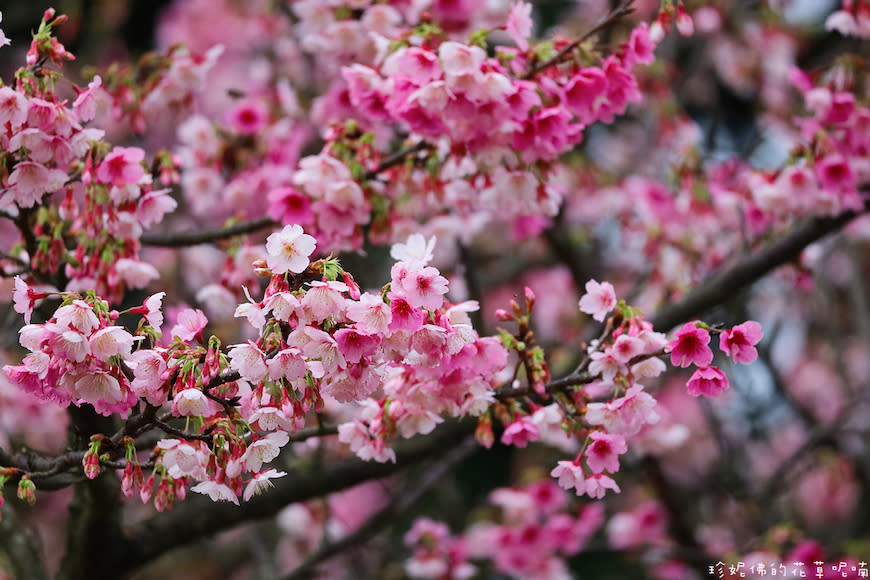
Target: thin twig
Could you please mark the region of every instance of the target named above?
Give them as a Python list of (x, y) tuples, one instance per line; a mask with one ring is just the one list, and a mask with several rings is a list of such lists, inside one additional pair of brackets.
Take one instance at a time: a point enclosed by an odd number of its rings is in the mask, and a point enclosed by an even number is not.
[(528, 80), (550, 67), (561, 62), (565, 56), (594, 35), (610, 26), (617, 20), (633, 12), (632, 5), (635, 0), (627, 0), (615, 9), (602, 18), (589, 30), (581, 36), (563, 48), (552, 57), (543, 62), (532, 67), (521, 75), (519, 79)]

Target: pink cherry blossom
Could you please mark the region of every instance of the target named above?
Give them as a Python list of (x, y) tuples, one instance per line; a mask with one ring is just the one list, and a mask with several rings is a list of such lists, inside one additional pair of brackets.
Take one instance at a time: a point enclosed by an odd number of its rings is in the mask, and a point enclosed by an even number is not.
[(23, 161), (16, 164), (14, 169), (8, 178), (9, 189), (7, 193), (15, 203), (22, 207), (32, 207), (39, 201), (43, 194), (54, 192), (61, 188), (68, 179), (66, 172), (58, 169), (50, 169), (39, 163), (31, 161)]
[(33, 310), (36, 301), (46, 296), (46, 294), (37, 292), (19, 276), (14, 276), (13, 309), (24, 316), (25, 324), (29, 325), (31, 320)]
[(232, 107), (227, 113), (225, 119), (228, 128), (240, 135), (254, 135), (263, 129), (268, 121), (268, 110), (259, 100), (247, 99), (239, 102)]
[(229, 486), (224, 483), (219, 483), (215, 481), (203, 481), (192, 487), (191, 491), (207, 495), (214, 501), (229, 501), (239, 506), (237, 494)]
[(83, 300), (78, 299), (69, 304), (58, 308), (54, 316), (57, 324), (62, 327), (68, 327), (73, 328), (84, 334), (89, 334), (91, 331), (99, 326), (99, 321), (91, 306)]
[(685, 324), (677, 333), (674, 339), (667, 344), (666, 348), (671, 354), (671, 365), (685, 368), (694, 363), (697, 367), (706, 367), (713, 361), (713, 353), (709, 346), (710, 336), (707, 330), (697, 327), (696, 323), (691, 322)]
[(590, 280), (585, 285), (586, 292), (579, 302), (579, 307), (582, 312), (592, 315), (595, 320), (601, 322), (610, 311), (614, 309), (617, 304), (614, 287), (608, 282), (599, 283), (595, 280)]
[(581, 465), (573, 461), (563, 461), (558, 462), (557, 467), (552, 470), (550, 474), (553, 477), (558, 478), (558, 483), (560, 487), (566, 490), (574, 488), (579, 496), (585, 492), (585, 475)]
[(230, 367), (239, 372), (242, 377), (255, 384), (262, 380), (267, 372), (267, 367), (265, 359), (265, 353), (251, 341), (243, 344), (232, 345), (229, 351)]
[(267, 264), (274, 273), (279, 274), (290, 272), (298, 274), (304, 271), (309, 266), (309, 256), (314, 251), (316, 243), (313, 237), (304, 233), (301, 226), (294, 224), (285, 226), (281, 232), (271, 234), (267, 239), (266, 248), (268, 253)]
[(132, 335), (122, 328), (117, 326), (109, 326), (95, 332), (89, 339), (91, 352), (99, 361), (106, 362), (110, 357), (119, 356), (125, 358), (130, 356), (134, 339)]
[(295, 348), (287, 348), (280, 351), (267, 361), (269, 379), (274, 380), (283, 378), (289, 381), (294, 381), (303, 378), (307, 371), (307, 367), (299, 349)]
[(618, 455), (627, 452), (627, 446), (625, 440), (621, 435), (605, 433), (601, 431), (594, 431), (589, 435), (591, 442), (586, 449), (585, 456), (587, 464), (593, 473), (599, 473), (606, 469), (609, 473), (614, 473), (619, 470), (619, 462)]
[(757, 351), (755, 346), (762, 339), (763, 335), (761, 325), (754, 321), (747, 321), (728, 330), (723, 331), (720, 335), (720, 349), (733, 358), (735, 362), (747, 364), (753, 362), (757, 357)]
[(196, 339), (202, 342), (202, 331), (208, 323), (208, 320), (203, 312), (198, 309), (194, 310), (187, 307), (179, 313), (177, 319), (177, 324), (170, 330), (170, 336), (177, 337), (186, 342)]
[(438, 309), (443, 303), (443, 296), (447, 291), (448, 282), (435, 268), (427, 266), (417, 271), (410, 272), (401, 280), (401, 288), (408, 303), (414, 308), (425, 308), (429, 310)]
[(518, 419), (509, 425), (502, 434), (501, 442), (506, 445), (512, 445), (523, 448), (530, 442), (537, 441), (540, 437), (540, 432), (537, 427), (529, 421), (522, 419)]
[(173, 413), (181, 417), (200, 416), (208, 415), (209, 405), (209, 400), (201, 390), (197, 388), (188, 388), (177, 393), (173, 398)]
[(259, 472), (263, 463), (267, 463), (277, 457), (281, 447), (287, 444), (289, 440), (289, 434), (283, 431), (276, 431), (251, 443), (242, 457), (248, 469), (253, 472)]
[(531, 18), (532, 5), (527, 2), (520, 1), (513, 4), (509, 13), (506, 25), (506, 30), (510, 37), (517, 45), (522, 52), (528, 50), (528, 43), (527, 39), (532, 33), (533, 22)]
[(589, 497), (599, 499), (603, 498), (606, 493), (606, 490), (609, 489), (617, 493), (621, 491), (619, 487), (613, 479), (602, 473), (596, 473), (589, 476), (585, 482), (586, 486), (585, 491)]
[(145, 157), (145, 151), (137, 147), (115, 147), (103, 160), (97, 168), (96, 176), (99, 181), (120, 187), (139, 182), (145, 173), (142, 163)]
[(365, 293), (360, 296), (359, 301), (348, 303), (346, 314), (349, 319), (355, 322), (357, 329), (365, 334), (382, 335), (387, 334), (392, 317), (390, 308), (383, 300), (380, 295), (376, 295), (369, 293)]
[(729, 383), (725, 374), (719, 368), (712, 366), (700, 368), (695, 371), (690, 378), (687, 384), (688, 393), (693, 396), (718, 397), (724, 391), (728, 389)]
[(262, 493), (274, 486), (271, 480), (285, 476), (287, 472), (279, 471), (274, 469), (271, 469), (255, 474), (248, 483), (243, 494), (244, 501), (248, 501), (253, 497)]
[(344, 328), (335, 332), (334, 337), (343, 356), (350, 363), (358, 363), (364, 357), (374, 354), (380, 342), (380, 338), (376, 335), (368, 335), (351, 328)]

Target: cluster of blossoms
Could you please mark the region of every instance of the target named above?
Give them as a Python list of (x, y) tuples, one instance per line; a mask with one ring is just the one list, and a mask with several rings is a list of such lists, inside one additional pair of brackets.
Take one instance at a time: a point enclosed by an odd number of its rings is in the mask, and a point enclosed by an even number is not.
[[(9, 219), (26, 221), (35, 213), (35, 225), (30, 236), (11, 254), (20, 260), (29, 262), (36, 271), (69, 283), (66, 290), (94, 290), (114, 303), (118, 301), (126, 288), (142, 288), (158, 276), (156, 268), (138, 259), (139, 238), (144, 230), (160, 221), (178, 205), (168, 194), (169, 189), (158, 189), (145, 165), (145, 151), (135, 147), (109, 147), (102, 139), (104, 131), (85, 125), (94, 118), (103, 93), (100, 76), (95, 77), (85, 90), (80, 89), (72, 103), (59, 97), (53, 87), (60, 73), (46, 68), (46, 61), (58, 66), (74, 57), (51, 35), (53, 27), (65, 20), (48, 10), (28, 52), (28, 67), (18, 73), (14, 87), (0, 87), (0, 183), (0, 212)], [(174, 169), (169, 158), (158, 156), (153, 165), (165, 186), (172, 182)], [(52, 205), (42, 204), (48, 194), (56, 202)], [(70, 243), (77, 248), (72, 254), (67, 248)]]
[(491, 561), (497, 572), (519, 578), (544, 579), (570, 578), (565, 559), (580, 552), (602, 523), (604, 514), (600, 504), (588, 504), (578, 509), (569, 503), (569, 498), (552, 482), (543, 480), (517, 488), (498, 488), (490, 494), (489, 503), (500, 510), (501, 516), (499, 523), (483, 521), (472, 524), (461, 536), (451, 536), (446, 525), (426, 518), (416, 520), (410, 531), (405, 535), (405, 544), (414, 550), (413, 557), (406, 562), (406, 570), (411, 578), (461, 580), (472, 577), (478, 569), (468, 561)]

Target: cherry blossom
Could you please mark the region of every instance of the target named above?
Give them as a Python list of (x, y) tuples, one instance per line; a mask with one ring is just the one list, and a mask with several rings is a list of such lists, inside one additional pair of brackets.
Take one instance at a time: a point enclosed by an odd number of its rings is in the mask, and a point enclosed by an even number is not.
[(268, 254), (267, 263), (274, 273), (300, 273), (308, 267), (310, 254), (314, 251), (316, 242), (313, 237), (304, 233), (301, 226), (295, 224), (286, 226), (279, 232), (270, 235), (267, 240), (266, 247)]

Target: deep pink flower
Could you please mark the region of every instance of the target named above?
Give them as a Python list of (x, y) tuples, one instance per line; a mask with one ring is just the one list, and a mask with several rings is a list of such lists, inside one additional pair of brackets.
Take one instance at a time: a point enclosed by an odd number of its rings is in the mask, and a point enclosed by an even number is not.
[(693, 396), (717, 397), (725, 390), (729, 387), (728, 378), (719, 368), (712, 366), (704, 368), (700, 368), (695, 371), (690, 378), (687, 384), (688, 393)]
[(757, 351), (755, 346), (763, 337), (761, 326), (758, 322), (752, 321), (747, 321), (728, 330), (723, 331), (720, 335), (720, 349), (733, 358), (735, 362), (747, 364), (757, 359)]
[(693, 363), (699, 367), (706, 367), (713, 361), (713, 351), (709, 348), (710, 336), (705, 329), (697, 327), (693, 321), (685, 324), (677, 333), (674, 340), (667, 344), (666, 350), (671, 352), (671, 362), (673, 366), (687, 367)]
[(627, 446), (625, 440), (621, 435), (605, 433), (601, 431), (593, 431), (590, 435), (591, 442), (586, 449), (585, 456), (587, 464), (593, 473), (599, 473), (606, 469), (608, 472), (614, 473), (619, 470), (619, 462), (618, 455), (627, 452)]
[(376, 335), (369, 335), (363, 334), (356, 330), (351, 328), (344, 328), (335, 332), (334, 337), (342, 354), (349, 363), (359, 363), (363, 357), (374, 354), (380, 342), (380, 338)]
[(263, 129), (268, 122), (268, 110), (262, 102), (251, 100), (244, 100), (239, 102), (231, 109), (227, 112), (225, 120), (230, 129), (240, 135), (254, 135)]
[(112, 184), (118, 187), (122, 187), (128, 184), (136, 183), (144, 176), (145, 172), (142, 162), (145, 157), (145, 151), (137, 147), (115, 147), (103, 160), (97, 168), (96, 177), (100, 182)]
[(291, 187), (281, 187), (270, 192), (267, 197), (269, 204), (267, 212), (270, 217), (284, 224), (311, 224), (314, 220), (314, 214), (311, 208), (311, 202), (308, 196), (302, 194)]

